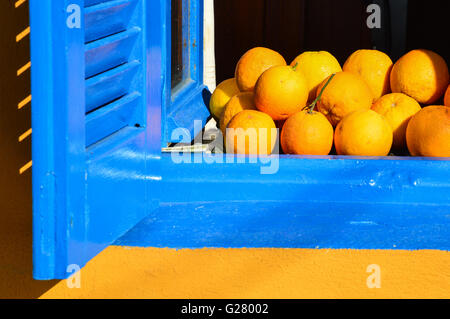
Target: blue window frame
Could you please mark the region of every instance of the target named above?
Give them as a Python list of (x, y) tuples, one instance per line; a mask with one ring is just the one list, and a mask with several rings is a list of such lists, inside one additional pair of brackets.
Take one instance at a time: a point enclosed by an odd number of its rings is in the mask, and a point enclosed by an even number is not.
[[(449, 159), (326, 157), (279, 156), (277, 174), (261, 174), (262, 163), (239, 163), (234, 155), (215, 156), (192, 154), (190, 163), (175, 164), (170, 154), (161, 153), (161, 147), (172, 141), (169, 134), (175, 128), (187, 128), (194, 137), (194, 120), (206, 120), (209, 115), (206, 105), (208, 93), (203, 84), (203, 30), (203, 2), (199, 0), (181, 1), (189, 11), (182, 24), (189, 22), (189, 45), (182, 56), (188, 59), (189, 67), (172, 90), (171, 11), (172, 0), (70, 0), (52, 1), (30, 0), (32, 77), (33, 175), (33, 270), (35, 279), (66, 278), (69, 264), (83, 265), (109, 244), (182, 248), (193, 247), (289, 247), (408, 249), (450, 249), (450, 163)], [(68, 28), (66, 23), (74, 4), (80, 9), (82, 22), (79, 28)]]
[(202, 121), (203, 127), (210, 115), (208, 107), (210, 93), (203, 84), (203, 0), (166, 0), (166, 24), (165, 47), (166, 51), (163, 62), (166, 76), (163, 111), (163, 128), (162, 143), (163, 147), (175, 142), (179, 142), (178, 137), (172, 138), (172, 132), (178, 128), (187, 129), (193, 139), (199, 132), (196, 125), (194, 128), (194, 120)]

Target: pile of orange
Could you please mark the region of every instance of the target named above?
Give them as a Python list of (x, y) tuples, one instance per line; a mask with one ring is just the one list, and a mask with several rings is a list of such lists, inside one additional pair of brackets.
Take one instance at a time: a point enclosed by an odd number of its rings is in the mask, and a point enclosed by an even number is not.
[[(342, 67), (334, 56), (328, 52), (303, 52), (289, 66), (280, 54), (270, 49), (258, 47), (245, 53), (236, 65), (235, 78), (224, 81), (218, 86), (211, 99), (210, 110), (220, 124), (220, 128), (225, 137), (226, 152), (241, 154), (269, 154), (273, 152), (278, 138), (284, 153), (299, 155), (329, 155), (334, 148), (337, 155), (370, 156), (386, 156), (390, 154), (409, 154), (413, 156), (450, 157), (450, 76), (446, 61), (437, 53), (427, 50), (414, 50), (406, 54), (394, 64), (389, 56), (379, 50), (358, 50), (349, 57)], [(281, 130), (278, 135), (277, 128)]]

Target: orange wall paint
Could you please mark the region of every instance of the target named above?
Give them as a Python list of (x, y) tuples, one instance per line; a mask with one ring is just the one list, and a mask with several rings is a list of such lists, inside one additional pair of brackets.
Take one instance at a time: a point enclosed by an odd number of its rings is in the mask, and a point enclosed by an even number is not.
[[(450, 252), (434, 251), (380, 251), (285, 249), (219, 249), (179, 250), (143, 248), (109, 247), (86, 266), (81, 272), (81, 288), (68, 289), (66, 281), (62, 281), (41, 296), (43, 298), (450, 298)], [(381, 272), (381, 288), (368, 289), (366, 282), (368, 276), (367, 265), (379, 264)]]

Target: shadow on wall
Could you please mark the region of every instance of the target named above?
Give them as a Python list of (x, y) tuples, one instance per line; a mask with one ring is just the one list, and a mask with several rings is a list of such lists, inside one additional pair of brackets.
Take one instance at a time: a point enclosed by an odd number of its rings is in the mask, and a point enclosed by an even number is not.
[(0, 1), (0, 19), (2, 26), (0, 33), (0, 143), (1, 150), (0, 191), (0, 298), (37, 298), (55, 285), (59, 281), (36, 281), (32, 279), (32, 226), (31, 163), (31, 105), (29, 101), (30, 91), (29, 47), (28, 22), (28, 2), (16, 1)]

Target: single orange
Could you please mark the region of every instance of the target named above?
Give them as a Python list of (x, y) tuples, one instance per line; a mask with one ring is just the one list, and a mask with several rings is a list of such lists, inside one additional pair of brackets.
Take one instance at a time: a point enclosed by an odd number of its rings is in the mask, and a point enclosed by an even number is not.
[(393, 147), (397, 150), (406, 149), (406, 130), (410, 120), (415, 114), (421, 110), (420, 104), (412, 98), (402, 93), (393, 93), (381, 97), (372, 107), (371, 109), (384, 116), (393, 130), (394, 138)]
[(309, 93), (308, 101), (313, 101), (316, 97), (316, 91), (318, 86), (328, 77), (335, 73), (341, 72), (342, 68), (336, 58), (327, 51), (311, 51), (303, 53), (294, 59), (294, 60), (291, 64), (292, 67), (297, 66), (295, 70), (302, 73), (305, 77), (308, 83)]
[(262, 112), (251, 110), (244, 110), (233, 117), (228, 125), (226, 132), (226, 148), (229, 153), (252, 155), (266, 155), (271, 154), (275, 146), (277, 135), (277, 130), (274, 122), (270, 116)]
[(239, 88), (237, 86), (236, 80), (233, 78), (224, 81), (219, 84), (214, 91), (211, 97), (210, 102), (210, 111), (213, 116), (216, 120), (220, 119), (222, 113), (224, 108), (231, 98), (235, 95), (240, 92)]
[(403, 93), (413, 98), (420, 103), (425, 104), (430, 104), (435, 103), (438, 99), (442, 97), (449, 83), (450, 77), (448, 67), (444, 59), (438, 54), (428, 50), (414, 50), (401, 57), (395, 64), (391, 73), (391, 84), (392, 92), (397, 93)]
[[(358, 75), (348, 72), (339, 72), (334, 77), (327, 87), (326, 87), (320, 100), (317, 104), (317, 110), (326, 116), (330, 122), (334, 127), (347, 115), (352, 112), (358, 110), (369, 110), (372, 104), (373, 98), (371, 90), (362, 78)], [(317, 96), (318, 96), (329, 79), (327, 79), (317, 88)]]
[(287, 64), (284, 58), (277, 52), (267, 48), (257, 47), (248, 51), (242, 56), (237, 64), (235, 72), (235, 77), (239, 88), (241, 92), (253, 91), (256, 82), (263, 72), (274, 66), (286, 66)]
[(411, 119), (408, 126), (406, 135), (408, 148), (412, 156), (437, 157), (450, 157), (450, 108), (445, 106), (429, 106), (424, 108)]
[(275, 123), (269, 115), (255, 110), (244, 110), (233, 117), (233, 118), (228, 125), (226, 135), (226, 148), (229, 153), (252, 155), (267, 155), (271, 154), (275, 146), (277, 138), (277, 133)]
[(261, 75), (255, 87), (255, 102), (257, 109), (271, 116), (275, 121), (287, 119), (291, 115), (301, 110), (307, 103), (309, 91), (307, 82), (305, 78), (301, 73), (297, 72), (290, 66), (278, 66), (269, 69)]
[(390, 75), (393, 65), (393, 63), (389, 56), (382, 52), (377, 50), (358, 50), (351, 55), (344, 64), (343, 69), (344, 71), (357, 74), (361, 76), (372, 90), (374, 101), (387, 94), (390, 92)]
[(372, 110), (359, 110), (347, 115), (338, 125), (335, 131), (335, 142), (336, 150), (339, 155), (368, 156), (385, 156), (389, 154), (393, 141), (393, 132), (387, 120), (381, 115)]
[(450, 85), (449, 85), (446, 92), (444, 99), (444, 104), (445, 106), (449, 106), (450, 108)]
[(223, 111), (222, 115), (220, 119), (220, 128), (224, 136), (225, 136), (227, 126), (233, 117), (243, 110), (257, 110), (254, 101), (254, 94), (251, 92), (241, 92), (232, 97), (225, 107)]
[(280, 140), (283, 151), (287, 154), (304, 155), (328, 155), (332, 149), (334, 132), (332, 126), (327, 119), (322, 113), (314, 111), (309, 111), (305, 110), (297, 113), (289, 117), (286, 121), (282, 129)]

